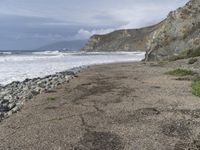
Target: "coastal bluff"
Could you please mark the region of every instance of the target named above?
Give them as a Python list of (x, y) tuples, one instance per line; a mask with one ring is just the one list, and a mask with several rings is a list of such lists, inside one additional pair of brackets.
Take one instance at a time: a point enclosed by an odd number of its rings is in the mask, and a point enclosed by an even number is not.
[(166, 60), (179, 55), (183, 55), (183, 53), (190, 53), (193, 51), (197, 50), (200, 46), (200, 1), (198, 0), (190, 0), (185, 6), (169, 13), (168, 17), (164, 21), (162, 25), (153, 33), (152, 32), (151, 38), (149, 38), (147, 51), (146, 56), (146, 60)]
[(86, 44), (82, 49), (84, 51), (90, 52), (97, 51), (136, 51), (140, 50), (141, 51), (145, 51), (147, 48), (147, 42), (149, 38), (149, 37), (162, 23), (156, 25), (148, 27), (137, 29), (129, 29), (119, 30), (112, 32), (108, 34), (102, 35), (94, 35), (90, 38)]
[(200, 0), (190, 0), (186, 5), (174, 11), (170, 12), (165, 20), (156, 25), (139, 29), (133, 29), (121, 30), (115, 31), (111, 33), (103, 35), (93, 35), (82, 49), (84, 51), (142, 51), (146, 51), (146, 61), (164, 60), (168, 60), (179, 55), (193, 51), (197, 50), (200, 46)]

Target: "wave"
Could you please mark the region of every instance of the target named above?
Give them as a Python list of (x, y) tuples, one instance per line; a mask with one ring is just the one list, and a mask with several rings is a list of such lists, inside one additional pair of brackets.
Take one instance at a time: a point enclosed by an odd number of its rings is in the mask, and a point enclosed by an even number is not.
[(146, 53), (144, 52), (137, 51), (139, 52), (135, 51), (134, 52), (130, 52), (126, 51), (128, 52), (123, 51), (109, 52), (103, 51), (101, 52), (83, 52), (69, 53), (67, 54), (70, 54), (74, 55), (72, 54), (77, 55), (143, 55)]
[(39, 55), (58, 55), (63, 53), (59, 51), (41, 51), (39, 52), (32, 52), (32, 54)]
[(55, 51), (39, 51), (37, 52), (22, 52), (18, 53), (6, 52), (1, 52), (3, 56), (4, 57), (0, 57), (0, 62), (6, 62), (10, 63), (15, 62), (20, 62), (27, 61), (25, 62), (32, 61), (49, 60), (53, 60), (59, 58), (71, 58), (71, 56), (78, 57), (82, 57), (86, 56), (90, 57), (95, 56), (115, 56), (119, 55), (119, 56), (123, 55), (136, 56), (142, 56), (145, 54), (141, 52), (77, 52)]
[[(0, 57), (0, 84), (5, 85), (13, 81), (22, 81), (27, 78), (44, 77), (44, 76), (52, 74), (66, 70), (76, 67), (106, 63), (120, 62), (135, 61), (139, 61), (143, 59), (144, 57), (144, 53), (126, 52), (127, 53), (121, 52), (114, 52), (110, 53), (106, 52), (105, 53), (99, 52), (75, 52), (77, 53), (69, 52), (48, 51), (44, 51), (46, 52), (41, 52), (32, 54), (32, 52), (29, 52), (29, 54), (25, 54), (20, 55), (18, 54), (8, 55), (4, 57)], [(49, 53), (52, 54), (56, 54), (54, 55), (49, 55)], [(62, 54), (64, 55), (59, 55)]]
[(0, 55), (12, 55), (12, 52), (0, 52)]
[(33, 52), (27, 51), (21, 52), (17, 52), (18, 51), (14, 52), (0, 52), (0, 62), (6, 62), (10, 63), (14, 62), (33, 61), (38, 61), (48, 59), (62, 57), (64, 56), (61, 52), (57, 51), (49, 51)]

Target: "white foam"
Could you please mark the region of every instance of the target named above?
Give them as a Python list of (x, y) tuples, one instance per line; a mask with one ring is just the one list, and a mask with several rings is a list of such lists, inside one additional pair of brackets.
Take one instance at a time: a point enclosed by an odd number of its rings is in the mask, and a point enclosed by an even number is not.
[(32, 52), (32, 54), (41, 55), (55, 55), (62, 54), (62, 52), (56, 51), (44, 51), (40, 52)]
[(11, 52), (0, 52), (0, 56), (1, 54), (4, 55), (11, 55), (13, 53)]
[[(27, 78), (44, 77), (44, 76), (67, 70), (72, 68), (81, 66), (86, 65), (100, 64), (107, 63), (119, 62), (138, 61), (142, 60), (144, 57), (144, 53), (138, 52), (113, 52), (109, 53), (103, 52), (102, 53), (98, 52), (87, 53), (83, 52), (69, 53), (64, 53), (56, 51), (52, 53), (50, 52), (44, 52), (36, 53), (28, 55), (12, 55), (0, 56), (0, 84), (4, 85), (12, 82), (13, 81), (22, 81)], [(48, 54), (51, 53), (50, 55)]]

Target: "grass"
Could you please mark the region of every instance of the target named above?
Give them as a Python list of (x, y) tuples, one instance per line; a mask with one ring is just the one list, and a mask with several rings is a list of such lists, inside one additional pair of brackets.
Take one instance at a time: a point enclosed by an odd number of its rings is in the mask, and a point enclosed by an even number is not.
[(165, 73), (165, 74), (175, 76), (182, 76), (195, 75), (196, 73), (190, 70), (184, 69), (179, 69), (181, 68), (177, 69), (176, 69)]
[(188, 64), (193, 64), (197, 62), (199, 60), (196, 58), (191, 58), (188, 62)]
[(47, 100), (50, 101), (54, 101), (58, 98), (54, 97), (48, 97)]
[(195, 96), (199, 96), (200, 98), (200, 77), (197, 77), (197, 78), (193, 80), (192, 87), (192, 92)]
[[(179, 69), (181, 68), (177, 69), (176, 69), (165, 73), (165, 74), (175, 76), (185, 76), (192, 75), (192, 76), (194, 75), (198, 75), (197, 73), (190, 70), (184, 69)], [(196, 95), (194, 96), (199, 96), (200, 98), (200, 76), (196, 76), (196, 77), (194, 76), (194, 80), (192, 82), (192, 94)]]

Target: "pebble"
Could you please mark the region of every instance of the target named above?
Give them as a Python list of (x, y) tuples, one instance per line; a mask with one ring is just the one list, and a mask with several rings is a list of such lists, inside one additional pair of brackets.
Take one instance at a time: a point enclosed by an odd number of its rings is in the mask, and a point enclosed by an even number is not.
[(21, 109), (25, 101), (27, 101), (33, 98), (33, 96), (37, 95), (45, 91), (49, 91), (65, 82), (67, 82), (75, 76), (81, 69), (86, 68), (85, 65), (84, 67), (80, 67), (76, 68), (66, 71), (54, 74), (55, 75), (49, 75), (43, 78), (26, 79), (22, 82), (15, 81), (5, 86), (0, 85), (0, 122), (4, 119), (10, 116), (14, 113), (15, 113)]

